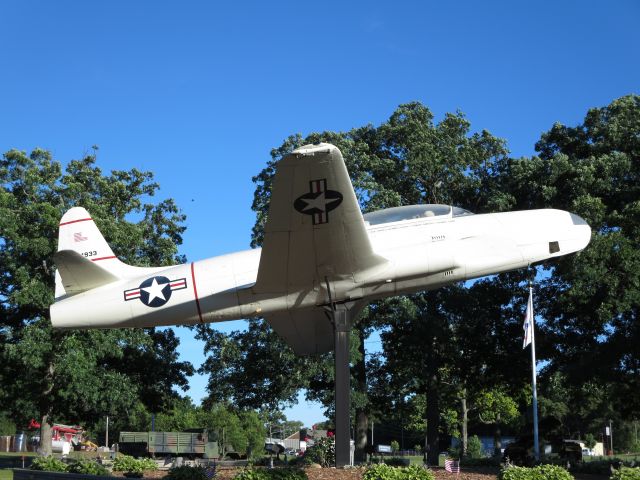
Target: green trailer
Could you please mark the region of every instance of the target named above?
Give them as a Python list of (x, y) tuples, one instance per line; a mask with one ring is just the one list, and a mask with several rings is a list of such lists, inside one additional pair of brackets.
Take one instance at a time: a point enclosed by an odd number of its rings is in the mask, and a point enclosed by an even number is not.
[(118, 447), (119, 452), (137, 457), (144, 456), (182, 456), (194, 458), (198, 457), (214, 459), (219, 457), (218, 442), (209, 440), (209, 433), (205, 430), (184, 432), (120, 432)]

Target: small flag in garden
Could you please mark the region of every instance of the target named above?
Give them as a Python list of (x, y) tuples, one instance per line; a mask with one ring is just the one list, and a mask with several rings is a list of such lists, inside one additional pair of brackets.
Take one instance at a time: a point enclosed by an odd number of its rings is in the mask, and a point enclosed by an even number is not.
[(522, 349), (526, 348), (532, 341), (533, 327), (534, 321), (532, 296), (530, 292), (523, 326), (524, 333)]
[(207, 479), (211, 479), (215, 478), (216, 474), (216, 470), (215, 463), (214, 465), (206, 468), (205, 471), (205, 475)]
[(445, 469), (447, 472), (456, 473), (460, 473), (460, 468), (459, 461), (450, 459), (445, 459)]

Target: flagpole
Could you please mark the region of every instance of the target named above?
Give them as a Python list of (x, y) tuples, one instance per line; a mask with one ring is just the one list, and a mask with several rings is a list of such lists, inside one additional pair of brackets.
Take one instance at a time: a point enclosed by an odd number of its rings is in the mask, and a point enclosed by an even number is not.
[(533, 411), (534, 450), (535, 461), (540, 461), (539, 437), (538, 426), (537, 386), (536, 381), (537, 376), (536, 367), (535, 340), (535, 316), (533, 312), (533, 302), (532, 283), (530, 280), (529, 285), (529, 302), (531, 302), (531, 347), (532, 369)]

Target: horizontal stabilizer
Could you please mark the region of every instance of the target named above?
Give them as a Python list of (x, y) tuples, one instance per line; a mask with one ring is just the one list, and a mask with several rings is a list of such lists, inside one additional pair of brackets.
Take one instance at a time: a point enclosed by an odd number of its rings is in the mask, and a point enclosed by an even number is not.
[(299, 355), (308, 355), (324, 353), (334, 349), (334, 332), (332, 324), (323, 308), (317, 307), (308, 309), (293, 309), (264, 317), (270, 324), (276, 333)]
[(53, 258), (58, 270), (66, 295), (72, 295), (108, 284), (120, 279), (116, 276), (87, 258), (72, 250), (62, 250), (55, 253)]

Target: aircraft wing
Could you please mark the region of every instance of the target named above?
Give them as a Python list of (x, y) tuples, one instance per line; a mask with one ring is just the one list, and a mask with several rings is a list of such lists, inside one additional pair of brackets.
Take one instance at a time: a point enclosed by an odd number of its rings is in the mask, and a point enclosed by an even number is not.
[(306, 309), (293, 309), (277, 314), (266, 315), (265, 318), (270, 324), (276, 333), (289, 344), (297, 355), (310, 355), (328, 352), (334, 349), (334, 333), (332, 324), (323, 308), (317, 307)]
[[(253, 288), (255, 293), (291, 294), (292, 298), (298, 292), (324, 289), (326, 279), (333, 283), (340, 282), (357, 286), (360, 277), (366, 270), (385, 263), (385, 259), (374, 254), (365, 228), (365, 224), (341, 152), (334, 145), (320, 144), (299, 148), (279, 161), (273, 181), (270, 204), (256, 284)], [(327, 303), (328, 297), (317, 303)]]

